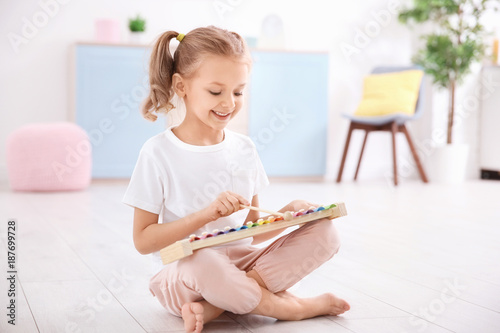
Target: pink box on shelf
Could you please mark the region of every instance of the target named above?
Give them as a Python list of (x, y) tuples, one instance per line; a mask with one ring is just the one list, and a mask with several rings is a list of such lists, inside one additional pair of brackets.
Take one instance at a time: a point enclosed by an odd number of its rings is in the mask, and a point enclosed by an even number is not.
[(120, 25), (119, 21), (111, 19), (100, 19), (95, 21), (95, 37), (98, 42), (113, 43), (119, 43), (121, 40), (121, 36)]

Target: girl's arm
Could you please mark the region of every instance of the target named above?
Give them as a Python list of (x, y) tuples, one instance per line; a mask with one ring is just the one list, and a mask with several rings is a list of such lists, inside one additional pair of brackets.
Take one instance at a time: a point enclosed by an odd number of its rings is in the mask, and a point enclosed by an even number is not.
[(133, 237), (135, 247), (140, 254), (147, 254), (158, 251), (171, 244), (188, 236), (206, 224), (219, 218), (230, 215), (240, 209), (240, 204), (249, 205), (248, 201), (239, 195), (229, 191), (220, 194), (214, 202), (204, 209), (172, 222), (162, 224), (158, 224), (159, 215), (135, 207), (134, 214)]
[(139, 253), (143, 254), (147, 254), (158, 251), (167, 246), (179, 240), (184, 238), (210, 221), (207, 214), (203, 210), (189, 215), (183, 218), (169, 223), (158, 224), (159, 215), (135, 207), (134, 212), (134, 217), (133, 236), (134, 244)]

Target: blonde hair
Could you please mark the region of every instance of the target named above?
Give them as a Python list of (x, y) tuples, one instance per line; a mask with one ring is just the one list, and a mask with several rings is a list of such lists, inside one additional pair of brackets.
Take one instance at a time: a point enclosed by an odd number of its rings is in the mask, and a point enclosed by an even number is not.
[(214, 55), (231, 57), (239, 59), (251, 65), (251, 57), (244, 39), (239, 34), (213, 26), (209, 26), (195, 29), (186, 34), (180, 43), (172, 56), (169, 49), (171, 39), (179, 36), (179, 33), (172, 31), (167, 31), (160, 36), (154, 45), (150, 59), (149, 72), (150, 92), (141, 109), (143, 117), (154, 122), (157, 118), (156, 113), (167, 113), (175, 107), (171, 102), (174, 95), (172, 84), (172, 76), (177, 73), (184, 77), (188, 78), (192, 76), (206, 55)]

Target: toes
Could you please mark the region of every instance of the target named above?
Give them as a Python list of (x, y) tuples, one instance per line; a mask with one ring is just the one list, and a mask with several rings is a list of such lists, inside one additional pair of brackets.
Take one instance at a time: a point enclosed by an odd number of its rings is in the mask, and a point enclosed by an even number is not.
[(332, 310), (331, 314), (334, 315), (338, 315), (342, 314), (350, 309), (350, 305), (344, 300), (335, 296), (336, 295), (330, 294), (331, 298), (331, 304)]
[(202, 322), (198, 322), (196, 323), (195, 332), (197, 333), (201, 333), (203, 328), (203, 324)]
[(203, 318), (204, 318), (203, 314), (199, 314), (195, 315), (196, 322), (199, 323), (203, 323)]
[(184, 304), (182, 308), (182, 317), (184, 321), (186, 332), (194, 332), (198, 333), (202, 331), (203, 327), (203, 321), (204, 317), (203, 314), (204, 310), (203, 306), (199, 303), (191, 303), (187, 304)]
[[(193, 313), (196, 320), (196, 328), (198, 332), (198, 326), (201, 326), (203, 329), (203, 311), (204, 313), (203, 305), (202, 305), (199, 303), (191, 303), (191, 304), (190, 308), (192, 313)], [(201, 332), (201, 327), (200, 330)]]
[(350, 306), (345, 300), (341, 299), (339, 299), (339, 303), (338, 301), (337, 305), (342, 311), (343, 312), (350, 310)]
[(343, 307), (344, 310), (346, 311), (350, 310), (350, 306), (346, 301)]

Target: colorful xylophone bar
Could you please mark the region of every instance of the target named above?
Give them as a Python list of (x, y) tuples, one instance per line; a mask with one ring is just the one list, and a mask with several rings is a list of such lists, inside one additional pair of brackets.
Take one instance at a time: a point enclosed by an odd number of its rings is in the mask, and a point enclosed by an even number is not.
[(344, 203), (338, 203), (325, 206), (315, 207), (311, 207), (307, 210), (301, 210), (297, 212), (287, 212), (282, 216), (275, 217), (270, 215), (266, 220), (260, 219), (255, 222), (248, 222), (235, 228), (227, 227), (222, 230), (215, 230), (211, 233), (205, 232), (200, 236), (194, 235), (190, 235), (188, 239), (181, 240), (162, 249), (160, 254), (164, 265), (174, 261), (179, 260), (190, 255), (196, 250), (207, 247), (214, 246), (254, 236), (271, 231), (284, 228), (324, 218), (333, 219), (339, 217), (346, 216), (347, 212)]
[(255, 222), (249, 221), (242, 225), (238, 226), (234, 228), (228, 226), (222, 231), (215, 229), (211, 233), (203, 232), (201, 236), (194, 235), (190, 235), (188, 239), (191, 242), (201, 240), (207, 238), (239, 231), (279, 221), (284, 220), (290, 220), (294, 217), (296, 217), (332, 208), (336, 206), (335, 203), (327, 206), (311, 207), (308, 210), (302, 209), (297, 212), (286, 212), (285, 217), (281, 216), (270, 216), (265, 220), (259, 219)]

